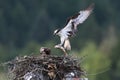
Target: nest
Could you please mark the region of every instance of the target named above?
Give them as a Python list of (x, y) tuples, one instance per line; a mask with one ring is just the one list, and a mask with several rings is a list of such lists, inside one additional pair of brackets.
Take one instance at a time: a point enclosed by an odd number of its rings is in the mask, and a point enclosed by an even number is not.
[(69, 56), (65, 57), (64, 56), (62, 57), (49, 55), (49, 56), (44, 57), (38, 56), (30, 56), (18, 57), (8, 63), (8, 65), (9, 75), (10, 79), (15, 80), (67, 80), (64, 78), (79, 78), (83, 75), (85, 75), (85, 72), (81, 69), (80, 64), (80, 60), (78, 59), (73, 58)]

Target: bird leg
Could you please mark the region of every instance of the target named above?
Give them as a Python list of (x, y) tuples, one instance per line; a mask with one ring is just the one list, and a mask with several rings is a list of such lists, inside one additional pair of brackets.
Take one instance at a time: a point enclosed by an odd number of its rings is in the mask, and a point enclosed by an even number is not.
[(60, 49), (63, 51), (65, 56), (69, 55), (68, 54), (64, 48), (64, 47), (60, 45), (56, 45), (55, 48)]

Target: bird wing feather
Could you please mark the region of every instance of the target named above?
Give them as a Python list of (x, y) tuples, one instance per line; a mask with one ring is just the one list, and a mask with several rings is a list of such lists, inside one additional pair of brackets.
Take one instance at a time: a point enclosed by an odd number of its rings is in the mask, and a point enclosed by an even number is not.
[(81, 11), (79, 12), (80, 14), (77, 18), (73, 19), (74, 25), (75, 26), (77, 26), (85, 21), (91, 13), (91, 10), (84, 10), (86, 11)]
[[(84, 22), (88, 17), (91, 13), (94, 7), (94, 4), (92, 4), (85, 10), (79, 11), (79, 13), (75, 14), (75, 15), (70, 17), (67, 22), (67, 24), (63, 29), (67, 31), (69, 30), (70, 32), (73, 28), (73, 30), (76, 30), (78, 25)], [(72, 24), (73, 22), (74, 26)]]
[(71, 19), (68, 23), (62, 30), (67, 31), (72, 31), (72, 27), (71, 29), (72, 25), (72, 23), (71, 25), (72, 21)]

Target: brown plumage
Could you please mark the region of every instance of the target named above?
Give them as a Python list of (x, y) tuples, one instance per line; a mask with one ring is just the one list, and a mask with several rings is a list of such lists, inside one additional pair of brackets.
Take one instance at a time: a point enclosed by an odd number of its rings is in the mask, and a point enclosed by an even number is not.
[(40, 53), (42, 57), (45, 57), (51, 54), (51, 52), (50, 48), (45, 47), (41, 47), (40, 49)]

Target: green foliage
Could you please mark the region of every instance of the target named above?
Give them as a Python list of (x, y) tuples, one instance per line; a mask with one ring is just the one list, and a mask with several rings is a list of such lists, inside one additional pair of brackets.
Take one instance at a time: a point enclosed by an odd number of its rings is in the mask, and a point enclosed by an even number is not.
[(9, 80), (8, 77), (7, 78), (5, 73), (0, 73), (0, 80)]
[(120, 51), (120, 39), (117, 45), (116, 45), (114, 49), (113, 49), (111, 54), (110, 57), (112, 60), (112, 64), (111, 69), (112, 67), (110, 74), (110, 78), (113, 79), (119, 79), (120, 77), (120, 55), (119, 57)]
[[(54, 45), (58, 43), (59, 43), (59, 39), (52, 36), (53, 34), (54, 29), (58, 28), (62, 28), (65, 24), (68, 17), (85, 8), (92, 3), (95, 3), (95, 8), (92, 15), (82, 24), (78, 27), (78, 31), (74, 39), (71, 39), (71, 43), (73, 52), (70, 52), (79, 56), (81, 56), (88, 55), (83, 63), (83, 65), (87, 71), (87, 72), (91, 74), (98, 73), (105, 70), (111, 63), (111, 69), (108, 71), (102, 74), (95, 75), (90, 77), (91, 80), (102, 80), (100, 79), (109, 80), (119, 80), (120, 78), (120, 60), (119, 56), (120, 50), (119, 51), (120, 45), (119, 47), (120, 43), (117, 43), (120, 39), (117, 38), (120, 36), (120, 14), (120, 8), (119, 10), (120, 4), (119, 6), (120, 1), (118, 0), (103, 0), (105, 1), (97, 0), (0, 0), (0, 63), (3, 62), (10, 60), (18, 56), (37, 54), (39, 54), (39, 48), (42, 46), (49, 47), (51, 48), (53, 53), (51, 54), (62, 55), (60, 50), (54, 49)], [(114, 30), (114, 32), (109, 31), (109, 30), (112, 25), (112, 30)], [(0, 80), (6, 80), (0, 77)], [(0, 73), (3, 77), (4, 77), (2, 73)]]
[(106, 53), (101, 52), (96, 46), (94, 43), (90, 42), (90, 44), (89, 42), (83, 50), (81, 50), (80, 55), (81, 56), (82, 55), (86, 55), (86, 56), (82, 64), (86, 71), (88, 75), (88, 78), (92, 80), (96, 80), (97, 79), (97, 75), (103, 74), (107, 72), (105, 71), (110, 69), (108, 68), (112, 67), (110, 66), (111, 64), (111, 62), (108, 56), (106, 55), (104, 54)]
[(35, 42), (29, 42), (21, 51), (19, 54), (20, 56), (27, 55), (39, 54), (40, 53), (39, 50), (41, 46), (39, 46), (41, 45)]

